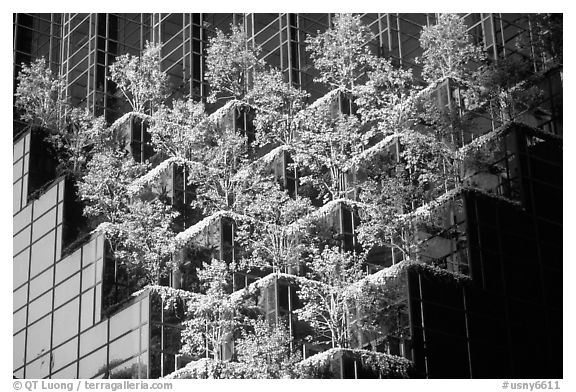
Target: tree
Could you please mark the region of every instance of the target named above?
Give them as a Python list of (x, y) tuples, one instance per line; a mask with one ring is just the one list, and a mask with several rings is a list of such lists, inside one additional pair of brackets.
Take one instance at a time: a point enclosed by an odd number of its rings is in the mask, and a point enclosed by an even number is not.
[(322, 344), (330, 343), (332, 347), (349, 347), (350, 339), (348, 332), (348, 318), (350, 313), (349, 306), (353, 301), (361, 299), (361, 293), (352, 293), (347, 291), (348, 286), (361, 279), (364, 275), (359, 258), (335, 248), (326, 248), (322, 251), (317, 250), (312, 254), (310, 262), (306, 264), (310, 270), (309, 277), (312, 281), (302, 284), (298, 293), (303, 305), (302, 309), (297, 309), (296, 313), (299, 319), (308, 323), (315, 330), (315, 336), (311, 337), (314, 342)]
[(300, 113), (300, 123), (299, 138), (295, 144), (294, 160), (299, 167), (304, 167), (309, 170), (299, 177), (303, 184), (309, 183), (316, 187), (328, 199), (336, 200), (345, 196), (346, 189), (346, 172), (349, 170), (352, 158), (362, 152), (369, 142), (369, 136), (362, 129), (359, 120), (354, 115), (333, 114), (328, 105), (320, 105)]
[(290, 342), (291, 338), (289, 332), (283, 324), (271, 325), (261, 319), (253, 320), (249, 323), (250, 331), (244, 330), (242, 332), (241, 338), (236, 341), (235, 346), (238, 361), (242, 364), (245, 369), (245, 378), (256, 379), (283, 378), (294, 378), (294, 365), (301, 360), (300, 354), (292, 351), (290, 348)]
[(466, 75), (470, 72), (466, 67), (472, 62), (479, 63), (483, 60), (485, 56), (481, 48), (471, 43), (465, 24), (461, 17), (456, 14), (440, 14), (438, 18), (437, 24), (423, 27), (420, 37), (420, 45), (423, 50), (421, 61), (423, 62), (423, 68), (422, 77), (428, 82), (434, 82), (441, 78), (446, 78), (451, 77), (461, 79), (466, 79)]
[(206, 80), (210, 86), (211, 92), (208, 98), (208, 102), (215, 102), (219, 99), (232, 99), (242, 100), (246, 95), (250, 87), (253, 77), (253, 73), (262, 67), (263, 62), (258, 57), (259, 50), (248, 41), (247, 36), (242, 26), (231, 25), (231, 34), (227, 36), (220, 30), (216, 29), (216, 36), (209, 39), (209, 45), (206, 52)]
[(152, 146), (156, 152), (167, 157), (178, 157), (191, 162), (199, 159), (199, 153), (209, 139), (209, 133), (213, 131), (203, 104), (189, 99), (185, 101), (179, 100), (173, 101), (171, 108), (164, 105), (160, 106), (154, 113), (152, 117), (151, 125), (148, 131), (151, 135), (151, 142)]
[(211, 214), (220, 210), (234, 210), (238, 195), (244, 192), (249, 183), (244, 179), (235, 177), (239, 170), (247, 164), (247, 140), (246, 136), (239, 135), (235, 129), (226, 127), (222, 128), (214, 128), (214, 132), (210, 134), (198, 152), (198, 164), (190, 167), (190, 178), (197, 187), (197, 198), (193, 203), (207, 214)]
[(276, 272), (282, 271), (287, 272), (298, 266), (303, 248), (302, 238), (304, 230), (299, 220), (313, 210), (309, 199), (296, 196), (295, 200), (273, 180), (258, 176), (254, 180), (254, 184), (249, 191), (241, 194), (238, 201), (240, 212), (253, 219), (242, 222), (237, 222), (238, 226), (236, 233), (238, 242), (246, 246), (246, 250), (249, 255), (245, 261), (250, 267), (271, 267)]
[(172, 256), (174, 252), (174, 241), (175, 234), (171, 228), (173, 220), (178, 214), (172, 211), (171, 207), (158, 200), (144, 201), (136, 199), (131, 202), (123, 212), (120, 223), (116, 227), (119, 238), (115, 253), (116, 260), (124, 264), (131, 276), (143, 276), (147, 284), (160, 284), (162, 278), (166, 278), (168, 273), (175, 269), (176, 265), (172, 261)]
[(270, 143), (291, 146), (294, 141), (298, 129), (297, 118), (298, 114), (305, 106), (305, 101), (308, 96), (306, 92), (295, 88), (284, 81), (281, 72), (276, 69), (255, 72), (253, 88), (249, 91), (247, 99), (255, 109), (256, 114), (254, 122), (257, 141), (261, 147)]
[(231, 273), (233, 268), (227, 266), (225, 262), (213, 259), (210, 264), (204, 263), (202, 270), (198, 271), (198, 277), (204, 285), (206, 290), (204, 295), (199, 295), (188, 304), (188, 318), (184, 323), (184, 329), (182, 333), (182, 353), (196, 357), (204, 356), (208, 358), (221, 359), (222, 346), (230, 339), (242, 322), (242, 318), (238, 312), (238, 305), (228, 296), (231, 285)]
[(166, 96), (167, 84), (167, 74), (161, 70), (161, 45), (147, 42), (144, 50), (141, 56), (133, 56), (129, 54), (125, 54), (117, 57), (115, 62), (109, 67), (110, 71), (110, 79), (115, 83), (131, 106), (133, 111), (143, 113), (156, 107), (163, 101)]
[(56, 132), (60, 129), (60, 117), (66, 107), (66, 102), (61, 98), (65, 83), (61, 76), (55, 76), (52, 72), (43, 56), (33, 62), (29, 65), (23, 64), (21, 69), (17, 77), (18, 84), (15, 95), (15, 107), (23, 111), (21, 119), (35, 125), (49, 129)]
[(315, 81), (324, 83), (334, 88), (340, 88), (348, 92), (353, 90), (359, 78), (365, 74), (366, 67), (370, 65), (370, 61), (374, 57), (366, 44), (372, 39), (373, 35), (368, 27), (363, 24), (359, 16), (350, 14), (337, 14), (334, 18), (332, 27), (314, 37), (308, 36), (306, 40), (306, 49), (310, 52), (315, 67), (319, 74)]

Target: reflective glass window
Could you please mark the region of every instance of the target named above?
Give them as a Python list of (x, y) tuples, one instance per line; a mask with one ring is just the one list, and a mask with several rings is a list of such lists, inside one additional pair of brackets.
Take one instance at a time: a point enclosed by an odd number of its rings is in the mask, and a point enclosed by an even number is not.
[(45, 292), (52, 287), (53, 277), (53, 268), (49, 268), (41, 274), (36, 277), (30, 281), (30, 291), (29, 296), (30, 300), (32, 300)]
[(22, 178), (22, 188), (20, 206), (26, 206), (28, 202), (27, 198), (28, 186), (28, 174), (25, 173)]
[(149, 296), (147, 296), (141, 300), (141, 318), (142, 322), (147, 322), (149, 318), (148, 319), (149, 307)]
[(29, 266), (29, 248), (28, 248), (13, 259), (13, 287), (18, 287), (24, 283), (28, 280)]
[(30, 244), (30, 234), (31, 230), (30, 225), (23, 230), (15, 236), (13, 238), (13, 255), (16, 255)]
[(13, 337), (13, 368), (17, 368), (24, 365), (25, 339), (25, 335), (26, 331), (22, 331)]
[(149, 324), (144, 324), (140, 329), (140, 335), (141, 343), (140, 341), (141, 346), (141, 350), (147, 350), (149, 345)]
[(55, 206), (57, 202), (57, 186), (52, 186), (47, 192), (40, 196), (40, 198), (34, 201), (34, 219), (36, 219), (42, 215), (51, 208)]
[(140, 350), (140, 330), (138, 329), (127, 334), (110, 343), (109, 356), (109, 360), (111, 363), (115, 361), (118, 362), (122, 362), (128, 358), (139, 354)]
[(80, 270), (80, 250), (77, 251), (58, 262), (56, 266), (56, 283), (58, 283), (77, 272)]
[[(113, 368), (110, 372), (110, 379), (135, 379), (139, 378), (140, 373), (138, 357), (136, 357)], [(114, 362), (110, 361), (111, 366)]]
[(100, 321), (101, 319), (101, 308), (102, 300), (101, 302), (102, 294), (102, 284), (98, 284), (96, 287), (95, 294), (95, 311), (94, 316), (95, 314), (95, 318), (94, 322), (96, 323)]
[(14, 162), (20, 159), (24, 153), (24, 139), (20, 139), (17, 143), (13, 144), (13, 162)]
[(110, 338), (111, 340), (136, 327), (140, 324), (140, 302), (136, 302), (136, 303), (121, 311), (113, 316), (110, 320)]
[(24, 158), (24, 175), (26, 175), (29, 169), (29, 154), (25, 154), (23, 160)]
[(22, 176), (23, 166), (23, 161), (21, 160), (13, 164), (13, 181), (20, 178)]
[(64, 210), (63, 203), (59, 203), (58, 205), (57, 212), (57, 224), (58, 224), (62, 223), (63, 219), (63, 212)]
[(65, 187), (64, 183), (60, 183), (58, 186), (58, 200), (60, 201), (64, 199), (64, 195)]
[(56, 249), (55, 254), (56, 260), (60, 259), (62, 255), (62, 225), (61, 225), (56, 228)]
[(82, 294), (81, 307), (81, 329), (82, 331), (90, 327), (94, 324), (93, 315), (94, 317), (94, 290), (92, 289)]
[(54, 208), (38, 219), (33, 223), (32, 238), (33, 242), (51, 230), (56, 226), (55, 222), (56, 216), (56, 209)]
[(22, 366), (22, 368), (13, 372), (14, 377), (20, 379), (24, 378), (24, 369)]
[(49, 266), (54, 263), (55, 232), (56, 231), (51, 231), (51, 232), (34, 244), (32, 245), (31, 264), (31, 276), (35, 275)]
[(20, 180), (13, 184), (13, 212), (17, 212), (20, 208), (21, 204), (22, 186), (22, 180)]
[(106, 346), (92, 354), (80, 360), (79, 365), (79, 378), (90, 378), (102, 373), (106, 372), (107, 368), (107, 353)]
[(52, 291), (50, 290), (45, 294), (41, 296), (37, 299), (33, 301), (29, 304), (29, 310), (28, 323), (31, 323), (35, 321), (46, 314), (52, 311)]
[(80, 340), (80, 355), (84, 355), (97, 348), (107, 343), (107, 322), (105, 321), (82, 333)]
[(17, 290), (13, 292), (13, 311), (17, 310), (26, 304), (28, 296), (28, 284), (26, 284)]
[(51, 378), (56, 379), (72, 379), (77, 378), (77, 364), (75, 363), (59, 371), (52, 374)]
[(26, 350), (26, 355), (27, 361), (31, 361), (37, 358), (49, 350), (51, 331), (51, 316), (49, 315), (27, 328), (28, 330), (28, 340)]
[(21, 230), (27, 225), (31, 222), (31, 210), (32, 212), (31, 206), (28, 206), (24, 208), (14, 216), (13, 221), (13, 233), (17, 233)]
[(78, 333), (79, 302), (79, 298), (73, 299), (73, 301), (54, 311), (54, 325), (55, 327), (53, 335), (53, 345), (55, 346), (71, 338)]
[(26, 320), (27, 308), (25, 307), (13, 314), (13, 332), (17, 332), (24, 328), (26, 325)]
[(53, 350), (52, 358), (53, 364), (53, 370), (58, 370), (68, 365), (77, 359), (78, 342), (78, 338), (75, 338), (61, 346)]
[(82, 266), (84, 267), (91, 263), (93, 263), (96, 259), (96, 244), (94, 239), (93, 239), (83, 246), (82, 258), (83, 258)]
[(103, 278), (103, 274), (102, 276), (103, 270), (103, 259), (101, 258), (97, 260), (95, 264), (96, 265), (95, 280), (96, 283), (101, 283)]
[(101, 258), (103, 257), (104, 243), (104, 237), (101, 235), (100, 235), (96, 237), (96, 246), (95, 244), (96, 250), (96, 258)]
[(79, 273), (59, 284), (55, 289), (55, 294), (54, 307), (58, 307), (80, 293), (79, 286), (80, 288), (80, 275)]
[(40, 379), (48, 376), (50, 369), (50, 354), (46, 353), (31, 363), (26, 366), (26, 378)]
[(95, 283), (95, 264), (93, 263), (87, 267), (82, 270), (82, 291), (84, 291), (90, 287), (93, 287)]

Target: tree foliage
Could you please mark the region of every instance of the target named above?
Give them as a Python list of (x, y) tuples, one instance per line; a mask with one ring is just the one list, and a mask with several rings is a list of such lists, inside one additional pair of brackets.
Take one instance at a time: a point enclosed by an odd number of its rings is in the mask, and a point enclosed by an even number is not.
[(359, 280), (364, 276), (360, 261), (357, 257), (334, 248), (327, 248), (322, 251), (317, 250), (312, 254), (307, 266), (311, 271), (308, 276), (311, 280), (309, 284), (303, 284), (298, 293), (303, 305), (301, 309), (296, 310), (298, 318), (310, 324), (316, 334), (309, 339), (320, 344), (329, 344), (333, 347), (348, 347), (350, 340), (348, 333), (349, 306), (354, 302), (355, 296), (347, 291), (348, 287)]
[(333, 21), (333, 27), (328, 29), (323, 33), (319, 33), (314, 37), (308, 36), (306, 40), (307, 46), (306, 48), (311, 54), (315, 69), (319, 71), (319, 76), (314, 80), (326, 84), (334, 88), (340, 88), (350, 92), (357, 83), (358, 78), (364, 75), (366, 69), (374, 57), (366, 44), (374, 37), (370, 29), (362, 23), (359, 16), (350, 14), (336, 14)]
[(295, 364), (301, 360), (300, 354), (292, 351), (290, 347), (291, 337), (286, 327), (281, 322), (277, 325), (271, 325), (267, 322), (261, 319), (250, 321), (248, 328), (242, 332), (241, 338), (236, 341), (235, 349), (237, 353), (237, 358), (239, 362), (245, 369), (245, 377), (252, 379), (261, 379), (294, 378), (295, 374), (294, 370)]
[(66, 105), (65, 101), (62, 98), (63, 90), (65, 86), (63, 78), (54, 74), (51, 70), (45, 58), (41, 57), (28, 65), (24, 63), (17, 77), (18, 84), (15, 95), (15, 107), (23, 111), (21, 119), (31, 124), (50, 129), (58, 130), (60, 127), (60, 118)]
[(229, 99), (231, 98), (240, 100), (244, 98), (250, 88), (253, 78), (253, 73), (262, 67), (262, 61), (258, 57), (259, 49), (254, 47), (248, 40), (247, 36), (242, 26), (231, 25), (231, 35), (227, 35), (222, 31), (217, 29), (215, 36), (209, 39), (209, 45), (206, 52), (206, 79), (210, 87), (211, 92), (208, 98), (208, 102), (215, 102), (219, 99)]
[(440, 14), (437, 23), (434, 25), (424, 27), (420, 36), (420, 45), (423, 50), (422, 61), (424, 65), (422, 75), (425, 80), (429, 82), (433, 82), (441, 78), (452, 77), (462, 79), (466, 79), (466, 75), (470, 73), (467, 67), (470, 62), (480, 62), (485, 58), (481, 48), (471, 43), (466, 26), (460, 16), (456, 14)]
[(166, 96), (167, 86), (167, 74), (161, 70), (161, 45), (147, 42), (144, 50), (141, 56), (133, 56), (129, 54), (125, 54), (117, 57), (115, 62), (109, 67), (110, 73), (110, 79), (115, 83), (131, 106), (133, 111), (141, 113), (156, 107), (163, 101)]

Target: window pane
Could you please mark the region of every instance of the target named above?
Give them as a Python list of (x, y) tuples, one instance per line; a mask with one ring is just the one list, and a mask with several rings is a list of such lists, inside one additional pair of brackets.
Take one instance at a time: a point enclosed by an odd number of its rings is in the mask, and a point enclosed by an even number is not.
[(13, 255), (17, 254), (30, 244), (30, 234), (31, 230), (29, 225), (28, 227), (15, 236), (14, 235), (13, 242)]
[(110, 363), (116, 362), (118, 363), (122, 362), (128, 358), (133, 356), (139, 354), (140, 350), (140, 330), (135, 330), (113, 342), (110, 343), (109, 358)]
[(47, 213), (33, 223), (33, 230), (32, 241), (35, 241), (51, 230), (55, 228), (56, 224), (55, 225), (56, 213), (56, 209), (52, 209)]
[(72, 275), (80, 270), (80, 252), (79, 250), (68, 256), (59, 262), (56, 266), (56, 283), (60, 282), (66, 278)]
[(77, 364), (75, 363), (55, 373), (53, 373), (51, 377), (54, 379), (73, 379), (77, 378)]
[(53, 365), (53, 369), (58, 370), (69, 364), (77, 359), (78, 338), (74, 338), (74, 339), (57, 348), (53, 352), (53, 359), (52, 357)]
[(40, 198), (34, 201), (34, 219), (42, 215), (51, 208), (55, 206), (57, 201), (56, 199), (57, 193), (57, 186), (52, 186), (46, 193), (40, 196)]
[(94, 290), (92, 289), (82, 295), (81, 308), (81, 329), (82, 331), (90, 327), (94, 324), (93, 315), (94, 317)]
[(111, 340), (136, 327), (140, 324), (140, 302), (136, 302), (136, 303), (125, 309), (121, 311), (110, 319), (110, 338)]
[(62, 283), (55, 288), (55, 296), (54, 307), (58, 307), (80, 293), (79, 286), (80, 288), (80, 274), (78, 273), (72, 277)]
[(25, 331), (22, 331), (13, 337), (13, 368), (17, 368), (24, 365), (25, 340)]
[(31, 276), (35, 275), (39, 272), (46, 268), (50, 265), (54, 263), (55, 232), (56, 231), (52, 231), (36, 243), (32, 247)]
[[(110, 371), (110, 379), (135, 379), (139, 378), (139, 369), (138, 356), (116, 367)], [(114, 362), (110, 361), (110, 365), (113, 366)]]
[(93, 263), (96, 259), (96, 241), (93, 239), (85, 245), (83, 247), (83, 254), (82, 252), (83, 264), (82, 262), (83, 267), (87, 266), (88, 264)]
[[(28, 328), (28, 340), (26, 350), (26, 355), (27, 361), (33, 360), (49, 350), (51, 330), (51, 319), (50, 315), (45, 317), (41, 320)], [(28, 373), (26, 376), (29, 377)]]
[(51, 290), (29, 304), (29, 318), (28, 323), (32, 323), (47, 313), (52, 311), (52, 290)]
[(84, 355), (97, 348), (107, 343), (107, 322), (105, 321), (81, 334), (80, 343), (80, 355)]
[(79, 378), (90, 378), (105, 372), (107, 367), (106, 362), (106, 346), (98, 351), (92, 354), (85, 358), (80, 360), (79, 367)]
[(27, 225), (31, 222), (31, 206), (28, 206), (21, 210), (18, 214), (14, 216), (13, 221), (13, 233), (17, 233), (18, 232)]
[(18, 332), (23, 328), (26, 326), (26, 318), (27, 310), (26, 308), (22, 308), (21, 310), (13, 314), (13, 332)]
[(53, 275), (53, 268), (50, 268), (35, 278), (31, 280), (30, 285), (30, 292), (29, 297), (31, 301), (52, 287)]
[(76, 299), (60, 308), (54, 312), (54, 323), (55, 327), (53, 337), (53, 345), (55, 346), (71, 338), (78, 333), (79, 302), (79, 298)]
[(26, 304), (27, 300), (28, 289), (28, 285), (26, 284), (20, 288), (13, 293), (13, 311), (17, 310)]
[(13, 212), (16, 212), (20, 210), (21, 197), (22, 187), (22, 180), (18, 180), (13, 186)]
[(17, 287), (25, 283), (28, 279), (29, 265), (29, 248), (28, 248), (13, 259), (13, 287)]
[(31, 378), (38, 379), (46, 377), (49, 373), (50, 359), (49, 353), (45, 354), (26, 366), (26, 378)]
[(95, 284), (95, 264), (93, 263), (87, 267), (82, 270), (82, 291), (84, 291), (90, 287), (93, 287)]

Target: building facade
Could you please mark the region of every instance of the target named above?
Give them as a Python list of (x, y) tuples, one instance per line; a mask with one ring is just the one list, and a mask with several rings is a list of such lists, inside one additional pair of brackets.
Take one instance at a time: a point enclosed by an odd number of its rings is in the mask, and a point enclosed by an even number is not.
[[(546, 74), (538, 82), (543, 94), (537, 109), (523, 116), (524, 126), (503, 127), (497, 120), (478, 115), (477, 130), (468, 141), (498, 130), (503, 152), (493, 164), (507, 173), (470, 176), (471, 190), (463, 190), (440, 204), (445, 233), (423, 233), (428, 245), (420, 256), (439, 269), (468, 276), (467, 280), (444, 278), (425, 269), (407, 268), (397, 275), (397, 284), (403, 294), (397, 322), (384, 339), (377, 340), (359, 333), (353, 340), (355, 347), (409, 359), (417, 377), (446, 378), (562, 378), (562, 68), (546, 69), (547, 55), (530, 56), (532, 72)], [(123, 284), (102, 236), (82, 232), (82, 206), (76, 201), (74, 185), (64, 177), (58, 177), (46, 143), (20, 120), (14, 109), (13, 198), (13, 374), (19, 378), (155, 378), (165, 376), (184, 366), (191, 359), (180, 356), (180, 325), (184, 318), (185, 277), (171, 276), (171, 288), (155, 287), (137, 290)], [(325, 30), (332, 22), (332, 14), (14, 14), (14, 89), (20, 65), (44, 56), (53, 72), (64, 77), (63, 96), (71, 103), (126, 129), (134, 158), (145, 160), (146, 122), (121, 117), (130, 110), (109, 77), (108, 67), (123, 53), (140, 54), (147, 42), (162, 43), (161, 64), (169, 79), (172, 99), (188, 97), (204, 101), (210, 90), (205, 80), (205, 51), (209, 37), (218, 29), (229, 32), (231, 24), (243, 23), (250, 42), (261, 48), (260, 56), (270, 65), (278, 68), (292, 85), (310, 92), (310, 103), (325, 97), (328, 92), (313, 81), (315, 75), (310, 54), (306, 52), (306, 37)], [(362, 14), (361, 18), (376, 37), (368, 44), (372, 53), (391, 59), (394, 65), (412, 69), (419, 81), (422, 67), (415, 59), (423, 54), (418, 40), (422, 27), (436, 23), (437, 14)], [(536, 16), (528, 14), (462, 14), (475, 43), (482, 45), (489, 57), (497, 60), (518, 52), (518, 37), (536, 32)], [(182, 238), (217, 250), (212, 256), (227, 261), (234, 260), (234, 217), (220, 215), (182, 223)], [(297, 283), (279, 279), (260, 300), (267, 317), (295, 318)], [(356, 247), (354, 204), (343, 201), (324, 206), (324, 217), (341, 237), (344, 249)], [(368, 266), (370, 272), (383, 275), (396, 270), (401, 258), (391, 249), (379, 249)], [(173, 203), (186, 202), (187, 191), (182, 173), (172, 166), (163, 180), (169, 184)], [(362, 360), (340, 355), (337, 377), (352, 378), (379, 376), (363, 372)], [(288, 168), (290, 157), (283, 153), (273, 158), (272, 169), (288, 190), (298, 182)], [(249, 121), (226, 117), (226, 106), (207, 104), (207, 110), (249, 133)], [(448, 81), (434, 92), (445, 106), (460, 98)], [(263, 277), (241, 274), (234, 277), (235, 290), (256, 283)], [(181, 252), (183, 265), (202, 263)], [(402, 146), (390, 139), (387, 149), (398, 152)], [(314, 346), (302, 348), (307, 359), (316, 353)], [(342, 112), (344, 105), (340, 95), (331, 101)], [(232, 349), (223, 347), (223, 357), (232, 357)], [(529, 50), (536, 54), (536, 40), (530, 41)], [(515, 203), (502, 202), (495, 194)], [(167, 300), (175, 295), (179, 300), (174, 303)]]

